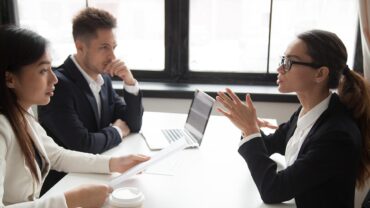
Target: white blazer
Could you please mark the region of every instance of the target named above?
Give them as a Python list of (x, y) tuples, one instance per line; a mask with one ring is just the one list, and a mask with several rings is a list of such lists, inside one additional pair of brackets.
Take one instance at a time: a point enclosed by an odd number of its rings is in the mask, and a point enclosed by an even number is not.
[[(32, 175), (26, 164), (25, 159), (8, 119), (4, 115), (0, 114), (0, 208), (6, 207), (39, 208), (56, 207), (60, 208), (67, 207), (64, 193), (46, 198), (45, 197), (39, 198), (39, 194), (41, 189), (42, 184), (33, 179)], [(42, 159), (43, 169), (37, 173), (41, 182), (43, 182), (50, 169), (54, 169), (58, 171), (69, 172), (82, 172), (109, 173), (109, 161), (110, 157), (101, 155), (96, 155), (74, 151), (67, 150), (59, 146), (47, 135), (45, 131), (35, 119), (33, 116), (25, 115), (28, 122), (28, 131)]]

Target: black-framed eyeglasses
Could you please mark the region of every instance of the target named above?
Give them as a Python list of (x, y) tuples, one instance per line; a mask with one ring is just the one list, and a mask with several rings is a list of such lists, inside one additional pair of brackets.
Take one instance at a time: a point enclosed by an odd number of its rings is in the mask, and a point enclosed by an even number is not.
[(302, 62), (294, 61), (288, 58), (289, 57), (281, 56), (281, 61), (280, 59), (279, 67), (282, 66), (283, 66), (284, 71), (286, 72), (290, 71), (291, 68), (293, 64), (295, 64), (307, 66), (314, 68), (318, 68), (322, 66), (322, 65), (316, 63), (312, 63)]

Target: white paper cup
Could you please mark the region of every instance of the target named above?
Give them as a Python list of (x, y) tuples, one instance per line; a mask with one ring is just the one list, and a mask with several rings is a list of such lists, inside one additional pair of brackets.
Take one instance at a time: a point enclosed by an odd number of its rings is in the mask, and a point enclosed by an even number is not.
[(112, 205), (116, 207), (125, 208), (129, 208), (138, 207), (142, 206), (142, 204), (144, 200), (144, 196), (142, 192), (137, 188), (133, 187), (122, 187), (124, 188), (119, 188), (113, 191), (111, 195), (110, 196), (109, 201), (110, 205)]

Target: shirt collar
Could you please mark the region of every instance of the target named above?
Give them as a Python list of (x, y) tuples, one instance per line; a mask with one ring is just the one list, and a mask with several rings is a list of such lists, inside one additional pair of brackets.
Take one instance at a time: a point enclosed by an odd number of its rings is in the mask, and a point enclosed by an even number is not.
[(78, 63), (75, 57), (75, 55), (72, 55), (70, 56), (72, 60), (83, 76), (88, 83), (90, 85), (94, 85), (100, 87), (104, 84), (104, 80), (102, 76), (101, 75), (100, 73), (97, 77), (97, 80), (92, 79), (82, 68)]
[[(303, 129), (307, 128), (316, 121), (327, 108), (328, 108), (332, 93), (330, 93), (329, 96), (322, 101), (304, 115), (303, 116), (298, 118), (297, 124), (297, 128), (299, 128)], [(302, 113), (302, 107), (300, 114)]]

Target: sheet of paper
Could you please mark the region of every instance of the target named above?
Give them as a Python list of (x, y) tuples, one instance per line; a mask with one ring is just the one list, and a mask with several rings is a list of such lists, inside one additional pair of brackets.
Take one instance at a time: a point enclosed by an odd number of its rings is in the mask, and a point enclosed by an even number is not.
[(176, 171), (183, 163), (184, 157), (182, 156), (180, 157), (168, 157), (152, 165), (143, 171), (143, 173), (148, 174), (156, 175), (173, 176), (175, 175)]
[(151, 159), (145, 162), (139, 164), (133, 167), (125, 172), (119, 176), (115, 178), (110, 181), (109, 185), (114, 189), (118, 188), (120, 184), (129, 178), (138, 173), (144, 170), (148, 167), (165, 158), (166, 158), (174, 153), (178, 152), (184, 149), (187, 145), (185, 139), (180, 139), (170, 145), (151, 157)]

